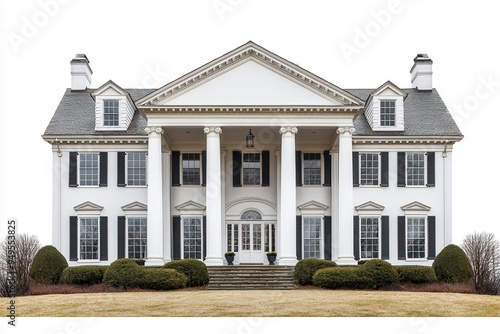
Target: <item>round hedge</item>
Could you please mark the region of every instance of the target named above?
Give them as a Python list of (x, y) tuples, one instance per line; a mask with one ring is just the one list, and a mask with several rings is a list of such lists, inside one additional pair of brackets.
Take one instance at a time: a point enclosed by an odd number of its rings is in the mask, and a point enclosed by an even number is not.
[(187, 285), (189, 287), (203, 286), (207, 285), (209, 281), (209, 277), (207, 267), (202, 261), (194, 259), (184, 259), (180, 260), (176, 260), (169, 262), (164, 265), (164, 268), (170, 269), (174, 269), (183, 274), (188, 278)]
[(429, 283), (437, 281), (437, 279), (433, 268), (429, 266), (410, 265), (408, 266), (395, 266), (394, 268), (397, 274), (399, 282), (404, 283), (417, 283), (415, 284), (424, 283)]
[(331, 289), (360, 289), (371, 288), (373, 285), (373, 281), (367, 276), (364, 273), (359, 267), (327, 267), (322, 269), (317, 270), (313, 277), (313, 284), (319, 287)]
[(89, 265), (89, 266), (68, 267), (63, 270), (60, 280), (60, 283), (69, 284), (84, 285), (101, 284), (103, 279), (104, 274), (108, 267), (108, 266)]
[(102, 283), (105, 283), (103, 284), (119, 287), (129, 288), (138, 286), (144, 274), (143, 268), (136, 263), (133, 259), (124, 258), (114, 261), (105, 271)]
[(55, 247), (49, 245), (41, 248), (36, 254), (33, 261), (30, 271), (30, 277), (35, 281), (39, 283), (46, 284), (57, 284), (59, 280), (64, 269), (68, 267), (68, 263), (64, 257)]
[(161, 290), (172, 290), (181, 288), (185, 288), (188, 281), (188, 278), (183, 274), (173, 269), (159, 268), (149, 268), (146, 270), (144, 270), (143, 274), (137, 284), (137, 287), (146, 289)]
[(397, 282), (398, 279), (397, 274), (393, 266), (389, 262), (379, 259), (373, 259), (364, 263), (360, 268), (360, 274), (364, 276), (365, 274), (372, 282), (374, 289), (378, 289), (382, 286)]
[(313, 258), (309, 258), (298, 261), (295, 267), (294, 276), (294, 280), (297, 284), (302, 285), (313, 285), (313, 276), (317, 270), (324, 268), (331, 267), (335, 267), (338, 265), (332, 261)]
[(443, 249), (436, 257), (432, 266), (435, 272), (437, 280), (450, 283), (466, 283), (472, 278), (473, 274), (472, 268), (468, 259), (464, 251), (456, 245), (450, 244)]

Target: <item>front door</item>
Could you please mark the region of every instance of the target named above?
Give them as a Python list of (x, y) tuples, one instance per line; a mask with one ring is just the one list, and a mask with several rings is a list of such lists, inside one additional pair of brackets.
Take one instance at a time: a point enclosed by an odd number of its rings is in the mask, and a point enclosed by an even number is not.
[(264, 263), (264, 251), (262, 234), (263, 225), (260, 221), (259, 223), (241, 223), (241, 238), (240, 261), (241, 264), (251, 263), (260, 264)]

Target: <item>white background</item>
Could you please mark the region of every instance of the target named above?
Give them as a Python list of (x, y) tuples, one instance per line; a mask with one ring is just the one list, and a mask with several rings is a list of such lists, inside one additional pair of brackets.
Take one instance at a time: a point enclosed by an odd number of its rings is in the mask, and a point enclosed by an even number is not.
[(0, 238), (6, 234), (7, 218), (16, 217), (19, 223), (18, 233), (36, 234), (43, 244), (51, 244), (51, 148), (41, 137), (70, 81), (70, 61), (76, 53), (86, 53), (93, 71), (92, 87), (98, 87), (110, 79), (125, 88), (157, 88), (225, 53), (251, 40), (342, 88), (376, 88), (389, 79), (403, 89), (411, 87), (409, 71), (416, 53), (428, 53), (433, 60), (433, 82), (465, 136), (463, 141), (455, 145), (453, 168), (453, 242), (460, 245), (466, 233), (488, 231), (500, 238), (500, 219), (496, 211), (500, 186), (499, 155), (494, 149), (500, 123), (500, 54), (498, 38), (500, 27), (497, 1), (479, 0), (402, 0), (398, 1), (382, 0), (361, 1), (221, 0), (164, 1), (146, 0), (2, 0), (0, 4), (1, 43), (0, 130), (0, 220)]

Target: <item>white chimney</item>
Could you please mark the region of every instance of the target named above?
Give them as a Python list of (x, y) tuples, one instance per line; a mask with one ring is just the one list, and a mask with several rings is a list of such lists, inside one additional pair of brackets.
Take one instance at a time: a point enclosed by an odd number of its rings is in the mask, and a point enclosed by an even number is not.
[(411, 76), (412, 87), (418, 90), (432, 90), (432, 67), (433, 61), (429, 58), (427, 54), (418, 54), (414, 59), (414, 64), (410, 70)]
[(71, 91), (77, 91), (84, 90), (90, 87), (92, 71), (89, 65), (89, 61), (85, 54), (76, 54), (74, 59), (72, 59), (70, 63), (71, 67)]

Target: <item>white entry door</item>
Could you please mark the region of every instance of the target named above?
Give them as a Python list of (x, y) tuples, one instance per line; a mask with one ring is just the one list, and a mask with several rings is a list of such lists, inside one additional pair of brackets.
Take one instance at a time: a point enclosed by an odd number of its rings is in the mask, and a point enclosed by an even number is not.
[(241, 236), (240, 259), (240, 263), (244, 264), (248, 263), (263, 264), (264, 262), (264, 258), (263, 235), (263, 223), (241, 223)]

